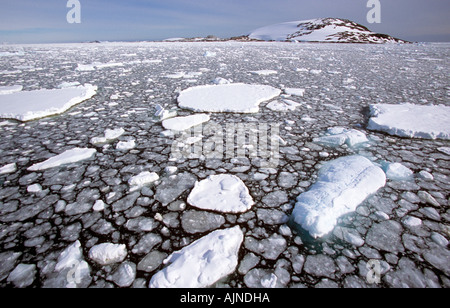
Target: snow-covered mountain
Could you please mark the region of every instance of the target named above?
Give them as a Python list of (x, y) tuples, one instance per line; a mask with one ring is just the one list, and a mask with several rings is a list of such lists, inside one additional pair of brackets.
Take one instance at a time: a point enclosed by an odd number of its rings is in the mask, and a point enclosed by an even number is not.
[(407, 42), (384, 34), (374, 33), (364, 26), (356, 23), (349, 20), (336, 18), (321, 18), (309, 20), (288, 22), (264, 27), (252, 31), (248, 36), (249, 39), (268, 41), (292, 41), (315, 42), (359, 43), (405, 43)]

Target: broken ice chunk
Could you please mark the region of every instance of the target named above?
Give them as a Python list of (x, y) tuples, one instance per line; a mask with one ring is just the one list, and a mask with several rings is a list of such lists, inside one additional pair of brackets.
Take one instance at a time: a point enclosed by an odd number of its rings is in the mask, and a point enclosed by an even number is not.
[(315, 238), (321, 237), (332, 231), (337, 223), (338, 218), (345, 214), (353, 212), (367, 197), (376, 192), (386, 184), (386, 175), (382, 170), (367, 159), (361, 156), (347, 156), (327, 163), (319, 172), (318, 180), (309, 190), (298, 197), (296, 205), (292, 215), (295, 222), (300, 225), (311, 234)]
[(0, 175), (8, 174), (13, 173), (17, 171), (17, 168), (16, 163), (12, 163), (4, 166), (0, 168)]
[(221, 175), (213, 175), (202, 181), (197, 183), (188, 198), (188, 202), (193, 206), (201, 209), (210, 210), (226, 213), (240, 213), (247, 212), (254, 205), (254, 201), (250, 195), (247, 187), (237, 176), (223, 174)]
[(203, 114), (195, 114), (197, 115), (193, 115), (184, 117), (179, 117), (168, 119), (163, 121), (162, 124), (165, 129), (176, 131), (184, 131), (189, 129), (193, 127), (209, 121), (210, 119), (209, 115)]
[(131, 187), (131, 191), (135, 191), (158, 180), (159, 178), (158, 174), (154, 172), (153, 172), (145, 171), (147, 172), (143, 172), (136, 176), (132, 177), (129, 181), (129, 183)]
[(71, 150), (68, 150), (63, 153), (53, 157), (41, 163), (35, 164), (27, 169), (30, 171), (39, 171), (61, 166), (68, 164), (75, 163), (92, 158), (97, 151), (95, 149), (81, 148), (75, 148)]
[(127, 255), (127, 250), (125, 245), (121, 245), (109, 243), (105, 243), (96, 245), (91, 248), (89, 252), (89, 258), (97, 263), (101, 265), (107, 265), (122, 262)]
[(169, 265), (164, 269), (153, 276), (149, 285), (150, 288), (204, 288), (212, 285), (221, 279), (234, 272), (238, 264), (238, 253), (244, 237), (242, 230), (238, 226), (233, 228), (229, 229), (215, 231), (203, 237), (179, 251), (174, 253), (163, 262)]
[(382, 163), (382, 167), (385, 172), (388, 179), (395, 181), (407, 181), (412, 179), (414, 174), (414, 172), (410, 170), (410, 169), (399, 163)]
[(364, 133), (354, 129), (347, 129), (340, 127), (335, 127), (333, 128), (329, 128), (325, 136), (314, 139), (314, 142), (326, 146), (333, 147), (337, 147), (341, 146), (345, 144), (351, 148), (359, 146), (368, 142), (369, 141)]

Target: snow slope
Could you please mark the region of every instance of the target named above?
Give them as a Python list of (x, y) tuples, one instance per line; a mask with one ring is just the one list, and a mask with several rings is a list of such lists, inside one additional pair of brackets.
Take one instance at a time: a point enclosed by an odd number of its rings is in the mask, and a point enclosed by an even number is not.
[(349, 20), (334, 18), (321, 18), (308, 20), (288, 22), (264, 27), (254, 30), (247, 36), (251, 39), (266, 41), (293, 41), (316, 42), (362, 43), (391, 43), (406, 42), (387, 35), (374, 33), (365, 27)]

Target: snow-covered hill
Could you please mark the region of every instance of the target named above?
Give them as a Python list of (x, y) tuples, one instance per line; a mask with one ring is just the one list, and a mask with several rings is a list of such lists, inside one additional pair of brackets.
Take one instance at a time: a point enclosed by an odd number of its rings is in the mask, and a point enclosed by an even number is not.
[(371, 31), (364, 26), (346, 19), (330, 18), (319, 18), (310, 20), (289, 22), (263, 27), (253, 31), (247, 36), (251, 39), (266, 41), (293, 41), (316, 42), (360, 43), (405, 43), (405, 41), (392, 37), (388, 35), (375, 33)]

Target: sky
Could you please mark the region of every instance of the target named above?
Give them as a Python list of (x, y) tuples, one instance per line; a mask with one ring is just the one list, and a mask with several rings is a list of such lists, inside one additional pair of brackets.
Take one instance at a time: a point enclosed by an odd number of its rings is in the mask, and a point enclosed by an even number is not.
[(368, 0), (79, 0), (81, 4), (81, 23), (68, 24), (66, 17), (71, 8), (67, 8), (67, 0), (0, 0), (0, 43), (54, 43), (100, 41), (128, 41), (159, 40), (176, 37), (201, 37), (213, 35), (223, 38), (247, 34), (260, 27), (277, 23), (325, 17), (345, 18), (364, 25), (375, 32), (388, 34), (405, 40), (427, 42), (450, 42), (450, 0), (379, 0), (381, 4), (381, 24), (369, 24), (366, 17), (370, 9), (367, 5)]

